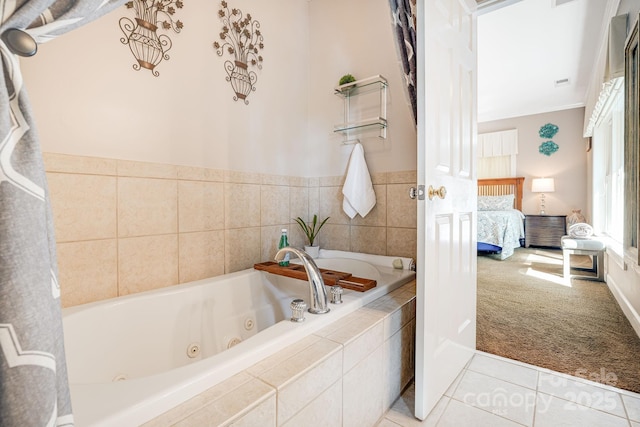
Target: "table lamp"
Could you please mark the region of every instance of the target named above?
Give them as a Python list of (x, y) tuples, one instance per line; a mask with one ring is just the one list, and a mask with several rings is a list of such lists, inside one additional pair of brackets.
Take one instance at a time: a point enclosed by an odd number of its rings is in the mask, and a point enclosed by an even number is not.
[(545, 215), (545, 193), (554, 192), (555, 188), (554, 179), (552, 178), (534, 178), (532, 181), (532, 192), (540, 193), (540, 215)]

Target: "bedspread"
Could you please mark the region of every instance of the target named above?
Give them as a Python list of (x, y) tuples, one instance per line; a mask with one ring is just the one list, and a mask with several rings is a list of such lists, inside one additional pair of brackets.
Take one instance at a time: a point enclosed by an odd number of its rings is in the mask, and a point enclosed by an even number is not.
[(520, 239), (524, 237), (524, 214), (518, 210), (514, 209), (513, 210), (497, 211), (478, 211), (477, 234), (477, 241), (491, 244), (502, 247), (502, 252), (499, 258), (505, 259), (512, 255), (515, 248), (520, 247)]

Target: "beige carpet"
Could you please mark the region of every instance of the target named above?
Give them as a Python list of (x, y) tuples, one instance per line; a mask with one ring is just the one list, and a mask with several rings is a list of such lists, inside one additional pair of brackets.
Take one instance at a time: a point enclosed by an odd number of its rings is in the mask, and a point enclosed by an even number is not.
[[(560, 250), (520, 248), (508, 260), (500, 261), (484, 256), (478, 256), (477, 346), (479, 350), (568, 374), (585, 378), (640, 393), (640, 341), (604, 282), (580, 280), (573, 279), (570, 287), (562, 284), (562, 254)], [(589, 257), (572, 257), (573, 265), (590, 265)]]

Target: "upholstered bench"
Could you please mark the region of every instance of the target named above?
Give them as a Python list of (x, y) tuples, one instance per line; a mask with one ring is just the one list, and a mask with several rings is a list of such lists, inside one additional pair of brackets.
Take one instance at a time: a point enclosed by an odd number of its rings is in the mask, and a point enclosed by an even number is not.
[[(563, 253), (563, 277), (568, 280), (571, 277), (584, 280), (591, 280), (604, 281), (604, 261), (605, 243), (594, 238), (575, 238), (568, 236), (561, 237), (561, 245)], [(592, 256), (592, 268), (576, 268), (574, 269), (595, 273), (595, 276), (579, 275), (575, 275), (571, 276), (570, 271), (571, 270), (570, 259), (570, 255), (587, 255)]]

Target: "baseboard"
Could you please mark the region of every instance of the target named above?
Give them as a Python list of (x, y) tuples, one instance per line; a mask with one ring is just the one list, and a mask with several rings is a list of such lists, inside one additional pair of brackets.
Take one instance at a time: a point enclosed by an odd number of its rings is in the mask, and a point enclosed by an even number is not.
[(636, 333), (640, 338), (640, 316), (624, 295), (620, 290), (611, 276), (607, 274), (606, 281), (607, 285)]

